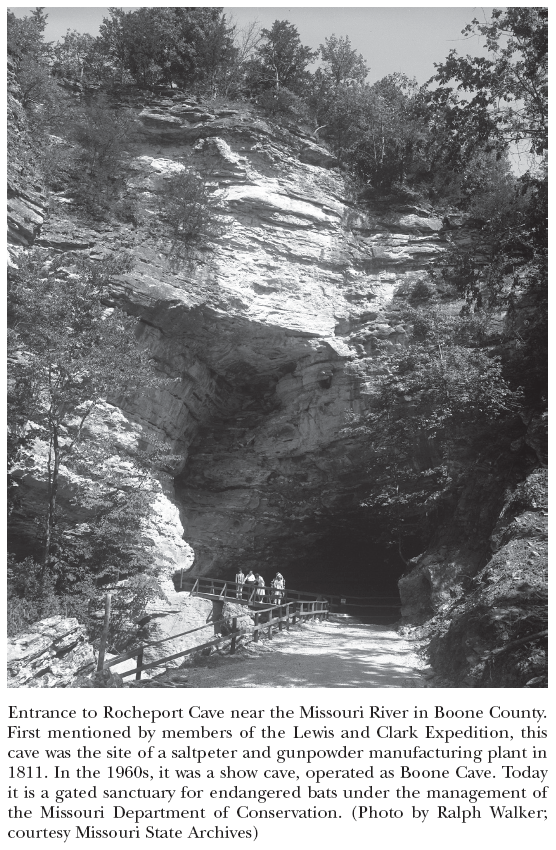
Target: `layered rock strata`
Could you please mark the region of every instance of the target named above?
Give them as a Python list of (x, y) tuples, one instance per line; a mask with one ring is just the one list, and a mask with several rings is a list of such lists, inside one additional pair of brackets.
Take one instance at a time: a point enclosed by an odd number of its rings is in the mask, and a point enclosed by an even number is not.
[[(175, 480), (163, 480), (151, 530), (167, 598), (166, 616), (182, 604), (173, 597), (172, 579), (180, 570), (229, 574), (237, 565), (287, 573), (290, 586), (300, 582), (308, 561), (313, 562), (313, 587), (333, 533), (348, 538), (360, 521), (359, 502), (373, 482), (372, 452), (366, 439), (342, 433), (349, 419), (366, 408), (365, 382), (372, 373), (377, 344), (403, 347), (407, 332), (401, 312), (404, 297), (453, 237), (455, 224), (438, 218), (430, 208), (407, 204), (382, 206), (368, 198), (364, 208), (348, 195), (345, 179), (333, 156), (310, 136), (280, 128), (259, 117), (248, 107), (209, 110), (175, 92), (159, 98), (129, 97), (141, 134), (133, 153), (129, 197), (141, 210), (138, 224), (96, 227), (78, 223), (75, 217), (53, 214), (41, 228), (36, 243), (54, 250), (70, 250), (98, 257), (116, 248), (129, 248), (135, 259), (134, 269), (119, 282), (113, 297), (141, 319), (141, 335), (163, 373), (174, 382), (118, 408), (106, 406), (96, 427), (113, 427), (116, 418), (127, 447), (140, 446), (145, 431), (156, 435), (184, 459)], [(224, 234), (196, 255), (195, 262), (175, 263), (157, 201), (184, 163), (199, 169), (222, 202)], [(20, 479), (23, 495), (31, 496), (38, 475), (28, 470)], [(365, 567), (368, 588), (382, 568), (369, 557)], [(336, 566), (349, 578), (350, 561), (342, 560)], [(62, 197), (57, 207), (71, 208)]]
[(85, 676), (94, 672), (96, 659), (92, 646), (87, 642), (86, 629), (74, 618), (65, 618), (61, 616), (55, 616), (33, 624), (32, 631), (20, 634), (8, 640), (7, 659), (8, 676), (7, 681), (7, 688), (37, 688), (66, 687), (76, 676)]
[(166, 438), (185, 460), (175, 486), (186, 538), (195, 552), (195, 572), (219, 572), (233, 569), (237, 563), (271, 571), (289, 564), (292, 584), (309, 547), (326, 535), (330, 518), (356, 509), (359, 495), (372, 478), (371, 452), (363, 442), (341, 434), (351, 416), (366, 406), (359, 364), (371, 369), (377, 342), (403, 346), (406, 330), (401, 319), (401, 297), (423, 274), (427, 263), (446, 249), (443, 222), (428, 209), (409, 206), (364, 211), (346, 197), (346, 183), (332, 156), (312, 140), (277, 128), (244, 110), (198, 114), (177, 96), (144, 108), (139, 116), (148, 137), (136, 158), (134, 186), (148, 217), (183, 159), (208, 176), (223, 203), (226, 232), (192, 269), (172, 269), (166, 245), (139, 238), (135, 246), (136, 268), (123, 282), (118, 296), (143, 320), (143, 335), (165, 373), (178, 378), (174, 388), (131, 412)]

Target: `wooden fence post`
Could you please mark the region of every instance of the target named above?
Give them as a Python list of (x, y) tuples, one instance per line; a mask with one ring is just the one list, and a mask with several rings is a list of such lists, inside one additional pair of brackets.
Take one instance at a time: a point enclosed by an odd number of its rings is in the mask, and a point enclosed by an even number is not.
[(100, 641), (98, 662), (97, 665), (97, 671), (103, 671), (106, 647), (108, 638), (111, 606), (111, 594), (107, 593), (105, 596), (105, 609), (103, 629)]
[(230, 654), (234, 654), (236, 650), (236, 644), (237, 622), (237, 617), (232, 618), (232, 638), (230, 650)]
[(144, 648), (142, 646), (138, 653), (137, 658), (137, 670), (135, 678), (138, 682), (141, 678), (143, 662)]
[(258, 611), (256, 613), (255, 611), (254, 622), (254, 642), (258, 642), (259, 640), (259, 619), (260, 615)]

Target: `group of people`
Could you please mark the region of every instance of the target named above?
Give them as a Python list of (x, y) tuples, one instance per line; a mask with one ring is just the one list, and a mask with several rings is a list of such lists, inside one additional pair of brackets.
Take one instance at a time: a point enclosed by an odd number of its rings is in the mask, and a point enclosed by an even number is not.
[(240, 567), (235, 577), (236, 585), (237, 583), (236, 595), (238, 599), (249, 598), (255, 588), (254, 601), (259, 602), (264, 602), (268, 592), (268, 601), (273, 604), (279, 604), (284, 596), (285, 586), (285, 581), (282, 575), (278, 572), (272, 581), (269, 588), (266, 587), (264, 578), (258, 573), (254, 573), (251, 569), (246, 576)]

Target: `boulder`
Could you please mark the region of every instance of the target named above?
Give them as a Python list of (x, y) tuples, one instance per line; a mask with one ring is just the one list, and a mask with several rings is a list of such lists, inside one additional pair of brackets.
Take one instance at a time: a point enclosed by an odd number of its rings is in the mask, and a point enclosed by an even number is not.
[[(166, 608), (160, 606), (155, 610), (151, 610), (152, 618), (148, 625), (148, 637), (146, 642), (165, 641), (144, 651), (144, 664), (153, 663), (168, 656), (208, 642), (215, 637), (214, 620), (219, 618), (213, 613), (213, 604), (211, 600), (190, 596), (184, 593), (172, 595), (171, 604)], [(184, 661), (183, 657), (161, 664), (161, 669), (169, 667), (180, 667)], [(160, 670), (154, 669), (152, 675)]]
[(244, 605), (227, 601), (223, 603), (222, 610), (220, 617), (226, 621), (223, 625), (225, 633), (230, 633), (232, 629), (233, 618), (237, 618), (237, 628), (242, 631), (250, 629), (253, 624), (253, 619), (249, 612), (249, 609)]
[(87, 641), (85, 627), (78, 623), (77, 619), (55, 616), (34, 623), (28, 631), (17, 635), (8, 640), (8, 672), (7, 687), (39, 688), (50, 687), (65, 687), (77, 676), (84, 676), (94, 671), (96, 662), (93, 648)]
[(339, 160), (324, 148), (312, 143), (306, 143), (299, 154), (299, 160), (304, 163), (329, 169), (339, 166)]

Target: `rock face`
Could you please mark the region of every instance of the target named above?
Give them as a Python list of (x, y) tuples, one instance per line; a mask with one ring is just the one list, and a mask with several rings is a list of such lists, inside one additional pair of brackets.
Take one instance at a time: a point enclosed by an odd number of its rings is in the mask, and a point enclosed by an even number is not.
[[(163, 480), (150, 531), (169, 604), (157, 620), (166, 634), (184, 629), (184, 594), (175, 594), (172, 579), (182, 570), (231, 576), (237, 565), (261, 571), (268, 582), (278, 569), (290, 585), (317, 588), (323, 571), (342, 576), (346, 592), (394, 592), (403, 563), (392, 564), (388, 578), (372, 543), (381, 531), (362, 519), (359, 504), (373, 479), (373, 455), (367, 439), (342, 432), (349, 421), (367, 405), (363, 373), (371, 375), (378, 343), (403, 347), (406, 334), (401, 308), (411, 287), (424, 277), (428, 262), (444, 252), (459, 223), (440, 219), (432, 209), (407, 203), (389, 204), (367, 197), (364, 208), (350, 195), (334, 157), (312, 139), (269, 123), (246, 106), (235, 109), (206, 109), (176, 92), (162, 99), (130, 94), (142, 140), (134, 153), (129, 193), (142, 212), (140, 224), (91, 226), (55, 215), (42, 224), (29, 213), (28, 237), (15, 217), (24, 197), (21, 191), (12, 204), (14, 242), (34, 237), (41, 246), (101, 256), (117, 246), (132, 250), (135, 268), (120, 280), (113, 297), (141, 319), (141, 335), (163, 374), (175, 379), (172, 385), (127, 402), (124, 409), (106, 407), (97, 426), (118, 428), (128, 449), (139, 445), (145, 430), (159, 437), (184, 459), (174, 481)], [(225, 232), (190, 262), (174, 263), (168, 240), (161, 235), (157, 200), (186, 161), (203, 173), (222, 203)], [(446, 564), (459, 556), (452, 553), (441, 562), (425, 561), (402, 585), (408, 608), (421, 617), (443, 601), (453, 578)], [(41, 486), (38, 474), (26, 469), (19, 478), (23, 503)]]
[[(143, 335), (164, 372), (179, 379), (170, 393), (163, 391), (125, 413), (165, 438), (185, 460), (174, 486), (186, 540), (195, 552), (194, 572), (229, 573), (239, 564), (268, 572), (285, 569), (293, 587), (309, 557), (315, 559), (319, 541), (325, 547), (331, 519), (353, 512), (360, 491), (372, 478), (369, 447), (341, 434), (351, 415), (360, 412), (366, 403), (358, 363), (371, 364), (378, 340), (401, 346), (407, 333), (400, 316), (401, 297), (422, 275), (427, 262), (445, 250), (442, 222), (429, 210), (408, 206), (362, 210), (346, 196), (345, 180), (329, 154), (308, 138), (302, 139), (243, 110), (197, 114), (178, 96), (146, 104), (139, 116), (147, 139), (134, 161), (134, 190), (148, 218), (183, 157), (209, 177), (224, 206), (226, 231), (192, 268), (172, 268), (166, 246), (148, 239), (149, 222), (128, 238), (134, 241), (135, 269), (123, 280), (117, 296), (143, 320)], [(61, 237), (48, 224), (42, 231), (41, 244), (56, 244)]]
[(454, 687), (547, 687), (547, 578), (548, 570), (547, 549), (548, 527), (547, 498), (547, 473), (544, 469), (533, 472), (512, 492), (507, 493), (490, 541), (491, 556), (486, 565), (467, 584), (463, 595), (439, 607), (437, 615), (425, 626), (431, 637), (430, 656), (437, 672)]
[(45, 218), (44, 197), (40, 185), (35, 185), (31, 177), (36, 156), (26, 132), (26, 120), (24, 111), (18, 99), (19, 92), (15, 80), (12, 60), (8, 57), (8, 82), (7, 99), (8, 125), (7, 148), (10, 152), (7, 165), (7, 196), (8, 200), (7, 211), (8, 239), (10, 243), (26, 247), (32, 244), (39, 233)]
[(92, 646), (87, 641), (85, 628), (74, 618), (56, 616), (34, 623), (32, 632), (18, 635), (8, 641), (8, 673), (7, 688), (46, 688), (67, 686), (76, 676), (86, 676), (94, 671), (96, 661)]

